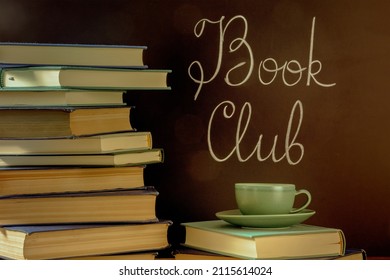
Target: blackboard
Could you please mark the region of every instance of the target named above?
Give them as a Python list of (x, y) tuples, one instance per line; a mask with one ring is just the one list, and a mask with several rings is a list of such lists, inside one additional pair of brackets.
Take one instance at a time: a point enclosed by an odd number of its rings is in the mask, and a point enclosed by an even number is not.
[(325, 1), (207, 0), (130, 1), (126, 0), (95, 1), (1, 0), (0, 35), (1, 41), (27, 42), (125, 44), (149, 46), (144, 59), (150, 68), (173, 69), (169, 82), (173, 89), (169, 92), (133, 92), (127, 101), (137, 107), (132, 117), (139, 130), (152, 130), (154, 146), (164, 148), (166, 158), (164, 164), (147, 167), (146, 181), (159, 189), (158, 216), (174, 220), (171, 235), (172, 244), (180, 241), (180, 222), (213, 219), (215, 212), (236, 208), (233, 190), (234, 182), (293, 182), (300, 188), (307, 188), (314, 195), (311, 207), (316, 213), (308, 222), (319, 225), (342, 228), (345, 233), (348, 247), (365, 249), (369, 255), (390, 255), (390, 162), (386, 160), (390, 152), (390, 91), (388, 74), (390, 42), (388, 18), (390, 2), (383, 0), (366, 1), (358, 0)]

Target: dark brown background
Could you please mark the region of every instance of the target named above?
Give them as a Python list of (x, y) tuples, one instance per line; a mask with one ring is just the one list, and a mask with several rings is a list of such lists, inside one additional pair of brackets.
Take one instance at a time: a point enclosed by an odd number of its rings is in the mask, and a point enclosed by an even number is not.
[[(264, 0), (242, 1), (123, 0), (97, 1), (0, 0), (0, 41), (24, 42), (124, 44), (149, 46), (144, 59), (150, 68), (166, 68), (174, 70), (170, 77), (172, 92), (133, 92), (128, 101), (137, 107), (132, 120), (140, 130), (151, 130), (154, 137), (154, 145), (165, 149), (166, 163), (147, 167), (146, 180), (160, 191), (157, 214), (162, 218), (172, 219), (175, 223), (171, 231), (171, 242), (180, 242), (180, 222), (215, 218), (214, 212), (236, 208), (232, 186), (239, 181), (289, 182), (311, 190), (313, 201), (310, 207), (317, 212), (308, 222), (319, 225), (342, 228), (345, 232), (348, 247), (366, 249), (369, 255), (390, 255), (390, 139), (389, 42), (389, 20), (390, 4), (387, 0), (363, 1), (350, 0), (332, 1), (268, 1)], [(235, 155), (224, 162), (217, 162), (211, 158), (207, 144), (207, 128), (210, 116), (215, 107), (224, 100), (231, 100), (237, 106), (234, 120), (220, 120), (213, 131), (213, 143), (217, 142), (216, 153), (227, 153), (234, 143), (235, 124), (238, 113), (244, 103), (249, 101), (253, 110), (249, 132), (241, 146), (243, 153), (249, 153), (260, 134), (264, 135), (264, 153), (270, 150), (274, 135), (280, 135), (276, 153), (283, 154), (283, 142), (291, 108), (298, 99), (303, 105), (303, 121), (297, 140), (305, 149), (304, 158), (296, 165), (289, 165), (285, 159), (276, 164), (271, 160), (260, 162), (254, 158), (240, 163)], [(234, 65), (241, 61), (247, 61), (247, 53), (243, 51), (229, 54), (226, 46), (241, 33), (242, 24), (235, 24), (226, 32), (224, 58), (220, 73), (213, 82), (205, 85), (196, 102), (194, 96), (197, 86), (188, 76), (187, 69), (191, 62), (198, 60), (203, 64), (206, 77), (210, 77), (216, 66), (218, 37), (216, 26), (208, 27), (204, 36), (197, 39), (193, 32), (194, 25), (202, 18), (218, 20), (225, 15), (225, 23), (235, 15), (243, 15), (248, 21), (247, 39), (254, 53), (255, 71), (249, 81), (240, 87), (228, 87), (223, 80), (225, 73)], [(313, 58), (321, 61), (323, 69), (317, 78), (325, 83), (337, 83), (334, 87), (326, 88), (305, 84), (306, 75), (297, 86), (285, 87), (279, 77), (270, 86), (263, 86), (256, 79), (257, 67), (261, 60), (271, 56), (280, 63), (294, 59), (307, 67), (312, 17), (316, 18)]]

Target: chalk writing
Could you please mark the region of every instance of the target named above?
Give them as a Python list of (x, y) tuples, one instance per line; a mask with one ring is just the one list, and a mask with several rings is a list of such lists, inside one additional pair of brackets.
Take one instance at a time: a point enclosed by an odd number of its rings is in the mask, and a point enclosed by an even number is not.
[[(236, 105), (231, 101), (221, 101), (214, 109), (209, 119), (207, 139), (210, 154), (215, 161), (220, 162), (228, 161), (234, 154), (240, 162), (245, 162), (254, 157), (260, 162), (271, 160), (276, 163), (285, 159), (290, 165), (296, 165), (301, 161), (304, 155), (304, 145), (297, 141), (303, 119), (303, 104), (299, 99), (292, 107), (283, 143), (284, 152), (277, 156), (277, 147), (281, 145), (281, 140), (278, 134), (274, 136), (271, 151), (262, 151), (263, 134), (259, 134), (257, 143), (251, 152), (245, 156), (240, 149), (244, 138), (254, 134), (247, 131), (252, 118), (252, 104), (246, 101), (240, 111), (236, 128), (234, 146), (230, 147), (228, 153), (224, 155), (216, 155), (212, 135), (219, 132), (214, 130), (219, 126), (214, 124), (215, 116), (222, 116), (224, 121), (229, 121), (236, 113)], [(228, 86), (236, 87), (244, 85), (253, 74), (255, 67), (254, 56), (251, 45), (248, 41), (247, 37), (249, 26), (245, 17), (241, 15), (233, 16), (226, 24), (224, 15), (218, 20), (202, 19), (194, 26), (194, 33), (197, 38), (201, 38), (207, 26), (215, 26), (219, 28), (218, 49), (215, 68), (209, 77), (205, 77), (204, 65), (198, 60), (192, 62), (188, 68), (188, 75), (198, 86), (193, 99), (196, 101), (205, 84), (211, 83), (220, 74), (223, 62), (226, 58), (225, 43), (229, 31), (229, 38), (234, 38), (228, 46), (229, 55), (240, 50), (240, 61), (225, 72), (224, 81)], [(303, 82), (307, 86), (316, 85), (322, 87), (333, 87), (337, 83), (325, 83), (319, 80), (318, 75), (322, 69), (322, 61), (313, 58), (315, 27), (315, 16), (312, 20), (308, 59), (303, 63), (295, 59), (279, 63), (275, 58), (267, 57), (260, 61), (257, 70), (257, 78), (261, 86), (267, 86), (275, 82), (279, 79), (284, 86), (291, 87)], [(237, 70), (244, 74), (240, 81), (232, 82), (231, 75)], [(242, 26), (239, 30), (231, 28), (233, 23), (237, 26)], [(291, 152), (294, 148), (294, 159)], [(244, 57), (242, 53), (248, 53)]]
[[(212, 135), (213, 129), (213, 123), (215, 115), (222, 113), (223, 117), (228, 120), (234, 116), (236, 109), (236, 107), (234, 103), (230, 101), (223, 101), (215, 108), (211, 115), (208, 126), (207, 140), (210, 153), (213, 159), (218, 162), (223, 162), (227, 160), (235, 154), (240, 162), (246, 162), (255, 155), (259, 162), (265, 161), (271, 157), (273, 162), (279, 162), (285, 158), (290, 165), (296, 165), (301, 161), (304, 155), (304, 146), (300, 143), (296, 142), (301, 126), (303, 118), (303, 104), (298, 99), (295, 103), (291, 111), (284, 140), (284, 153), (278, 158), (276, 154), (276, 149), (279, 138), (278, 134), (274, 136), (273, 146), (270, 152), (265, 156), (262, 155), (262, 144), (263, 134), (259, 134), (259, 140), (251, 153), (245, 157), (241, 154), (240, 145), (246, 135), (249, 124), (251, 120), (252, 110), (251, 103), (247, 102), (242, 106), (238, 120), (235, 138), (235, 145), (226, 156), (219, 156), (215, 154), (213, 147)], [(294, 160), (291, 156), (290, 152), (292, 148), (298, 149), (298, 158)], [(298, 120), (294, 132), (292, 130), (296, 117)]]
[[(242, 33), (230, 42), (229, 47), (229, 53), (233, 53), (244, 47), (249, 56), (245, 60), (240, 62), (227, 71), (224, 78), (226, 84), (230, 86), (239, 86), (245, 84), (249, 79), (253, 72), (255, 63), (252, 48), (247, 39), (248, 27), (248, 23), (245, 17), (238, 15), (231, 19), (224, 25), (225, 16), (223, 16), (217, 21), (212, 21), (208, 19), (202, 19), (194, 26), (194, 34), (198, 39), (202, 36), (207, 25), (218, 25), (219, 29), (219, 37), (217, 61), (215, 69), (211, 77), (207, 79), (204, 75), (204, 69), (202, 64), (199, 60), (194, 61), (189, 65), (188, 70), (189, 77), (199, 85), (194, 96), (195, 101), (198, 97), (204, 84), (212, 82), (218, 75), (221, 70), (222, 63), (224, 58), (224, 46), (226, 34), (233, 22), (241, 22), (243, 26)], [(278, 63), (276, 59), (270, 57), (260, 61), (257, 74), (259, 80), (262, 85), (271, 85), (281, 71), (282, 81), (285, 86), (295, 86), (301, 81), (303, 74), (306, 70), (306, 86), (311, 86), (312, 82), (321, 87), (331, 87), (336, 85), (336, 83), (322, 83), (316, 76), (322, 71), (322, 61), (313, 59), (315, 24), (315, 16), (312, 21), (308, 61), (307, 62), (307, 68), (301, 65), (305, 65), (297, 60), (286, 61), (282, 64)], [(233, 83), (229, 78), (231, 73), (235, 70), (247, 66), (247, 72), (244, 78), (240, 81)], [(262, 72), (272, 73), (273, 75), (271, 79), (266, 82), (262, 76)], [(285, 76), (288, 74), (298, 75), (294, 82), (288, 82)], [(195, 68), (199, 74), (198, 78), (194, 76)]]

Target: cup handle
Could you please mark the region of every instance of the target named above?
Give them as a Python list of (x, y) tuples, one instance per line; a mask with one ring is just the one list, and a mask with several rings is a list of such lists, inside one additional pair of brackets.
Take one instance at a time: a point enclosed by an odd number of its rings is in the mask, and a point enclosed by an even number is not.
[(290, 213), (296, 213), (302, 211), (304, 209), (310, 204), (311, 200), (311, 196), (310, 192), (304, 189), (300, 189), (302, 190), (298, 190), (295, 195), (296, 196), (300, 194), (305, 194), (307, 196), (307, 200), (305, 204), (301, 207), (296, 209), (291, 210)]

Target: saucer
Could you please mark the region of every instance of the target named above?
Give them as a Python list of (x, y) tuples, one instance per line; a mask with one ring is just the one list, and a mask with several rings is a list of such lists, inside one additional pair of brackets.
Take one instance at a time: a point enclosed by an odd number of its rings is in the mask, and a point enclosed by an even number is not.
[(215, 214), (220, 219), (237, 226), (245, 227), (268, 228), (277, 228), (288, 227), (297, 224), (301, 223), (306, 220), (310, 217), (315, 214), (315, 211), (307, 209), (305, 209), (297, 213), (284, 214), (266, 215), (243, 215), (238, 208), (233, 210), (222, 211)]

